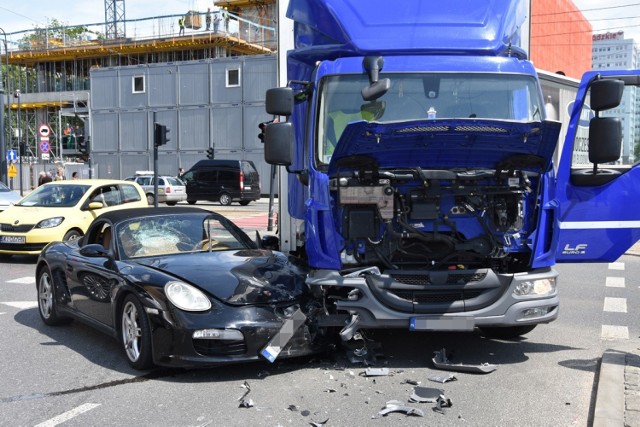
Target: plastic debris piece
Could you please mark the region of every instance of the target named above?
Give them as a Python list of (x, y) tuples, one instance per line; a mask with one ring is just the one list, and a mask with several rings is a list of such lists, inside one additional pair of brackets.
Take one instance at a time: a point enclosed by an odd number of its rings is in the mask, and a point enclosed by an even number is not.
[(379, 418), (393, 412), (401, 412), (408, 416), (411, 415), (415, 416), (424, 417), (424, 413), (422, 410), (406, 405), (402, 402), (397, 400), (393, 400), (387, 402), (385, 407), (381, 410), (375, 415), (371, 417), (375, 419)]
[(336, 390), (332, 388), (328, 388), (324, 390), (325, 392), (330, 393), (335, 393), (336, 391)]
[(454, 364), (447, 358), (445, 349), (443, 348), (442, 350), (434, 352), (434, 356), (432, 359), (434, 366), (439, 369), (446, 370), (450, 370), (458, 372), (480, 373), (483, 374), (491, 373), (497, 369), (497, 365), (486, 363), (478, 365), (458, 364)]
[(381, 376), (385, 376), (389, 375), (389, 369), (387, 368), (375, 368), (369, 367), (363, 372), (364, 376), (369, 377)]
[(289, 405), (287, 409), (293, 412), (297, 412), (299, 409), (300, 408), (296, 405), (292, 405), (294, 404), (290, 405)]
[(456, 381), (457, 377), (453, 374), (448, 374), (450, 375), (434, 375), (429, 377), (428, 379), (435, 382), (441, 383), (445, 383), (451, 381)]
[(236, 399), (240, 402), (238, 407), (241, 408), (249, 408), (254, 406), (255, 405), (252, 399), (246, 399), (247, 395), (250, 393), (251, 389), (249, 384), (246, 380), (241, 387), (246, 388), (245, 392), (240, 398)]
[(427, 387), (419, 387), (415, 387), (413, 392), (409, 399), (409, 402), (414, 403), (436, 403), (439, 396), (443, 394), (444, 391), (442, 389)]
[(326, 419), (326, 420), (319, 422), (310, 422), (310, 426), (311, 425), (315, 427), (321, 427), (328, 422), (329, 418)]
[(412, 379), (406, 379), (400, 384), (405, 384), (416, 385), (416, 386), (420, 384), (420, 382)]
[(300, 412), (303, 417), (306, 417), (310, 415), (312, 413), (308, 410), (303, 410)]
[(434, 412), (439, 412), (437, 413), (445, 414), (445, 410), (443, 409), (447, 408), (452, 407), (452, 400), (446, 397), (442, 394), (440, 394), (437, 399), (436, 402), (436, 406), (432, 408)]
[(291, 316), (284, 321), (280, 329), (261, 351), (260, 354), (272, 363), (274, 362), (282, 350), (292, 338), (297, 330), (304, 324), (307, 318), (302, 311), (298, 308)]

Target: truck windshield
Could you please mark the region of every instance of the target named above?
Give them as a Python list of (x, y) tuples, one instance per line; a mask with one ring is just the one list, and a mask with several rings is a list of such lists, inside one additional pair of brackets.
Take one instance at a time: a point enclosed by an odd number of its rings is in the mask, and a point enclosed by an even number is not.
[(375, 102), (364, 102), (360, 91), (369, 84), (368, 77), (364, 75), (333, 75), (324, 77), (321, 83), (321, 90), (319, 114), (317, 157), (320, 163), (328, 164), (336, 144), (348, 123), (361, 120), (383, 122), (429, 119), (477, 118), (525, 121), (542, 121), (544, 112), (535, 79), (531, 76), (511, 74), (465, 73), (399, 73), (395, 74), (382, 74), (380, 78), (391, 78), (391, 89)]

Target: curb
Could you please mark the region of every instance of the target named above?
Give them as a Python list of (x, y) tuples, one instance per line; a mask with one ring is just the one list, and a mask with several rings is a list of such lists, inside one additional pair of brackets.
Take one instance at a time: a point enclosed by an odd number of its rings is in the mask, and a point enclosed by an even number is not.
[(594, 415), (593, 423), (592, 427), (617, 427), (624, 426), (625, 396), (624, 376), (625, 364), (625, 353), (623, 352), (607, 349), (603, 354), (600, 369)]

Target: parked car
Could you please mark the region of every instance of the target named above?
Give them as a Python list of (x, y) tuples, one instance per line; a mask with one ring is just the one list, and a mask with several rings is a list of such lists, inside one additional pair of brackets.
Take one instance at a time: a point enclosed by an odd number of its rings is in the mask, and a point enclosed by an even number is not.
[[(165, 203), (170, 206), (174, 206), (179, 202), (187, 200), (186, 186), (179, 178), (165, 175), (160, 175), (158, 178), (158, 203)], [(140, 185), (145, 192), (148, 204), (155, 205), (154, 186), (154, 176), (153, 172), (138, 173), (134, 176), (128, 177), (124, 180), (134, 181)]]
[[(94, 220), (83, 238), (75, 241), (52, 243), (43, 250), (37, 262), (36, 273), (39, 313), (46, 325), (59, 325), (75, 318), (119, 340), (129, 363), (134, 369), (148, 369), (155, 365), (184, 367), (213, 365), (258, 360), (271, 340), (282, 330), (291, 340), (277, 343), (282, 346), (281, 358), (310, 354), (318, 350), (306, 316), (322, 307), (310, 297), (305, 281), (306, 273), (281, 253), (259, 248), (245, 233), (222, 215), (194, 207), (176, 208), (160, 207), (107, 212)], [(291, 318), (298, 319), (292, 329)]]
[(20, 195), (14, 191), (8, 188), (4, 183), (0, 182), (0, 213), (21, 199)]
[(187, 200), (189, 204), (195, 204), (198, 200), (217, 201), (222, 205), (229, 205), (236, 200), (243, 206), (247, 205), (252, 201), (259, 200), (261, 195), (260, 178), (254, 163), (246, 160), (200, 160), (180, 178), (186, 183), (187, 193)]
[(17, 203), (0, 213), (0, 255), (38, 255), (47, 244), (53, 241), (68, 241), (82, 236), (95, 218), (106, 212), (131, 207), (148, 207), (145, 195), (141, 187), (135, 183), (118, 180), (94, 179), (86, 180), (70, 180), (56, 181), (42, 185), (30, 193)]

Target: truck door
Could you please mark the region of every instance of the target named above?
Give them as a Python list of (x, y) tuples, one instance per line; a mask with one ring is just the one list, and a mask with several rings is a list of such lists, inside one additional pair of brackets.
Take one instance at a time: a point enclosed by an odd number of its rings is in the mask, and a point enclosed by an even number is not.
[(543, 208), (553, 212), (553, 237), (549, 250), (555, 250), (556, 262), (609, 262), (617, 259), (640, 238), (640, 150), (637, 145), (640, 134), (636, 112), (637, 93), (640, 82), (640, 70), (608, 71), (587, 72), (581, 81), (558, 166), (555, 194)]

